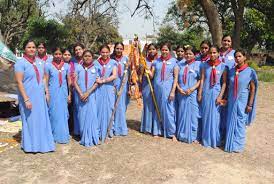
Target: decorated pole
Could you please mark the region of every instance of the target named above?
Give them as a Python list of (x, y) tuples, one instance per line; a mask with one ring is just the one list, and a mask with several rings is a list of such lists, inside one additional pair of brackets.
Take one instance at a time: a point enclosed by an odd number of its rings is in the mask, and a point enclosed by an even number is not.
[(128, 63), (127, 65), (126, 63), (124, 72), (123, 76), (122, 83), (117, 94), (117, 98), (115, 102), (113, 111), (112, 112), (111, 117), (108, 124), (107, 136), (105, 137), (110, 137), (110, 132), (112, 128), (115, 116), (115, 113), (118, 107), (121, 96), (122, 95), (123, 91), (128, 79)]
[(161, 123), (161, 125), (163, 128), (162, 123), (163, 123), (162, 120), (160, 112), (157, 101), (156, 102), (156, 98), (154, 92), (153, 86), (152, 86), (150, 78), (147, 72), (145, 71), (148, 70), (147, 67), (145, 59), (142, 55), (140, 58), (140, 62), (144, 67), (144, 75), (146, 76), (150, 89), (151, 95), (153, 102), (153, 103), (155, 107), (158, 118)]

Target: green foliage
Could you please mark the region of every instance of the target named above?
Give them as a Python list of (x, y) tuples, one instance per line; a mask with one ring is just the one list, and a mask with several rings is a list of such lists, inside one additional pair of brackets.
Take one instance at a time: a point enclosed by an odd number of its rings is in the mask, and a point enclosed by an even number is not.
[(68, 35), (69, 35), (67, 39), (70, 43), (81, 42), (89, 49), (94, 50), (92, 51), (97, 52), (102, 44), (107, 44), (119, 41), (122, 41), (122, 39), (118, 32), (118, 31), (117, 27), (110, 23), (111, 22), (111, 18), (101, 15), (103, 16), (98, 16), (98, 18), (91, 18), (84, 16), (76, 15), (78, 16), (73, 16), (67, 15), (63, 20), (64, 26), (65, 24), (65, 29), (69, 31)]
[(259, 70), (259, 68), (258, 64), (254, 61), (248, 61), (248, 63), (249, 67), (250, 67), (257, 71)]
[(46, 43), (47, 48), (50, 52), (54, 47), (64, 47), (69, 45), (70, 44), (66, 38), (68, 37), (68, 32), (65, 28), (64, 25), (54, 20), (47, 20), (43, 17), (38, 17), (31, 19), (28, 23), (27, 30), (24, 35), (21, 43), (21, 47), (24, 41), (31, 38), (37, 42), (41, 41)]
[(270, 82), (274, 82), (274, 72), (264, 71), (260, 71), (262, 72), (258, 72), (258, 77), (259, 81)]
[(198, 49), (200, 44), (202, 41), (204, 37), (203, 36), (204, 32), (202, 28), (198, 27), (187, 29), (184, 31), (178, 31), (174, 30), (174, 28), (170, 26), (164, 26), (166, 27), (161, 27), (158, 35), (157, 42), (160, 44), (167, 42), (171, 43), (174, 47), (178, 46), (179, 45), (183, 46), (186, 45), (190, 45)]
[[(244, 2), (246, 4), (245, 8), (243, 26), (241, 33), (241, 47), (246, 49), (250, 51), (256, 46), (262, 49), (270, 50), (274, 50), (274, 18), (273, 14), (274, 0), (249, 0)], [(190, 0), (179, 0), (170, 4), (170, 8), (168, 10), (165, 21), (166, 22), (173, 26), (175, 30), (185, 30), (186, 28), (190, 28), (201, 25), (206, 29), (207, 21), (205, 15), (198, 0), (188, 1)], [(217, 8), (219, 13), (219, 17), (222, 23), (223, 34), (228, 34), (232, 35), (234, 27), (235, 19), (232, 9), (230, 0), (222, 0), (224, 1), (212, 0)]]
[(7, 45), (13, 50), (17, 47), (21, 40), (22, 36), (26, 30), (28, 20), (34, 17), (39, 15), (40, 12), (39, 7), (38, 1), (22, 0), (1, 0), (0, 3), (0, 30), (3, 37), (3, 42)]

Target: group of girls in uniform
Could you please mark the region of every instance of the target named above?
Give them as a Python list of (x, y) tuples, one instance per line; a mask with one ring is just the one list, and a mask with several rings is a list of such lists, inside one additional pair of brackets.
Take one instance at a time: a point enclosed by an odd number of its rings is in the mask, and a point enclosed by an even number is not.
[[(147, 80), (144, 76), (142, 85), (143, 103), (143, 109), (140, 132), (149, 133), (156, 137), (161, 136), (177, 141), (189, 143), (200, 143), (204, 146), (214, 148), (224, 146), (224, 150), (228, 152), (242, 152), (244, 148), (246, 135), (246, 126), (250, 124), (255, 118), (256, 104), (256, 98), (258, 83), (256, 72), (252, 68), (248, 67), (246, 52), (242, 50), (232, 50), (232, 40), (229, 35), (225, 35), (222, 39), (222, 47), (220, 48), (211, 45), (210, 41), (203, 41), (200, 46), (200, 51), (197, 55), (191, 46), (179, 46), (175, 49), (177, 58), (172, 57), (171, 52), (171, 48), (168, 43), (161, 45), (160, 50), (162, 56), (158, 56), (158, 47), (154, 44), (150, 44), (147, 48), (146, 71), (149, 75), (152, 82), (157, 103), (155, 104), (151, 98), (151, 93)], [(157, 105), (160, 112), (161, 118), (157, 115), (155, 106)]]
[[(74, 58), (68, 49), (54, 48), (52, 51), (53, 58), (46, 55), (46, 47), (44, 43), (38, 43), (38, 50), (34, 41), (29, 40), (24, 43), (24, 54), (22, 58), (17, 61), (14, 67), (16, 80), (18, 85), (19, 93), (19, 108), (23, 123), (22, 132), (22, 142), (21, 147), (26, 152), (42, 152), (40, 153), (55, 151), (55, 143), (64, 144), (69, 143), (70, 139), (70, 127), (72, 127), (72, 134), (80, 138), (80, 144), (88, 147), (104, 142), (107, 137), (118, 136), (126, 136), (128, 132), (125, 115), (128, 103), (127, 86), (122, 92), (113, 123), (113, 128), (107, 133), (109, 122), (113, 109), (117, 94), (122, 84), (122, 81), (128, 60), (123, 54), (124, 47), (123, 43), (116, 43), (114, 51), (110, 56), (110, 50), (109, 46), (105, 45), (100, 48), (100, 56), (96, 61), (92, 52), (79, 43), (75, 44), (73, 48), (74, 54)], [(69, 122), (73, 122), (73, 126), (69, 126)]]
[[(176, 51), (176, 59), (172, 54), (171, 47), (168, 43), (161, 45), (160, 51), (155, 43), (149, 44), (146, 48), (146, 62), (145, 71), (149, 78), (143, 77), (141, 85), (143, 101), (143, 107), (140, 132), (149, 133), (156, 137), (161, 136), (188, 143), (196, 143), (200, 142), (203, 146), (215, 148), (224, 144), (226, 152), (240, 152), (244, 149), (246, 133), (246, 126), (250, 124), (255, 116), (256, 105), (257, 79), (256, 72), (247, 65), (245, 52), (241, 50), (236, 51), (231, 48), (232, 44), (231, 36), (223, 36), (221, 49), (211, 45), (209, 41), (202, 41), (200, 53), (196, 56), (192, 47), (177, 46)], [(95, 60), (92, 52), (79, 43), (75, 44), (73, 48), (73, 57), (69, 49), (54, 48), (52, 52), (53, 58), (46, 56), (46, 47), (44, 43), (40, 43), (36, 46), (35, 41), (29, 40), (24, 43), (24, 56), (16, 62), (14, 69), (19, 92), (18, 96), (19, 102), (19, 108), (23, 123), (21, 148), (26, 152), (48, 152), (55, 151), (55, 143), (65, 144), (70, 142), (70, 132), (80, 138), (80, 144), (87, 147), (97, 145), (105, 141), (108, 137), (117, 136), (126, 136), (128, 132), (126, 120), (126, 111), (129, 103), (128, 88), (128, 81), (123, 80), (130, 64), (127, 57), (123, 55), (124, 47), (123, 43), (116, 43), (112, 55), (108, 45), (100, 46), (100, 57)], [(156, 103), (152, 100), (150, 81), (153, 87)], [(115, 107), (114, 121), (110, 122)], [(156, 114), (156, 105), (160, 113), (160, 117)], [(114, 105), (118, 97), (120, 94), (118, 105)], [(113, 125), (108, 131), (109, 123)]]

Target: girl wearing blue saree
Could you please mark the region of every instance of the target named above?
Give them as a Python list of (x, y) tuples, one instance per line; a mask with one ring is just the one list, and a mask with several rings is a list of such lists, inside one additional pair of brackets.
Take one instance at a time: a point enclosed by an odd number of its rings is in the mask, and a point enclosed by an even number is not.
[(96, 80), (96, 81), (99, 85), (96, 91), (96, 98), (97, 110), (97, 115), (99, 123), (100, 135), (100, 139), (103, 143), (105, 141), (107, 134), (108, 123), (109, 123), (113, 109), (114, 109), (115, 98), (116, 90), (114, 85), (114, 81), (117, 77), (117, 62), (114, 60), (110, 58), (110, 50), (109, 46), (105, 45), (103, 45), (100, 49), (100, 57), (96, 60), (94, 64), (95, 66), (98, 70), (99, 76)]
[[(115, 116), (113, 128), (113, 134), (116, 136), (126, 136), (128, 133), (128, 131), (126, 119), (126, 113), (127, 107), (129, 103), (128, 88), (128, 82), (127, 80), (124, 86), (115, 114)], [(117, 79), (114, 81), (115, 85), (116, 91), (119, 91), (122, 84), (122, 82), (125, 70), (128, 63), (128, 58), (125, 56), (123, 56), (124, 46), (125, 45), (121, 42), (117, 42), (114, 47), (114, 51), (111, 57), (111, 58), (117, 62)], [(117, 94), (116, 97), (117, 99)]]
[(47, 55), (46, 50), (46, 44), (44, 42), (40, 42), (39, 44), (38, 42), (37, 57), (38, 59), (43, 60), (41, 61), (48, 63), (46, 62), (51, 62), (52, 60), (52, 58)]
[(70, 138), (69, 134), (68, 121), (69, 116), (68, 109), (68, 103), (70, 100), (70, 94), (68, 88), (70, 85), (69, 69), (69, 65), (63, 61), (62, 53), (60, 48), (54, 48), (52, 52), (53, 54), (53, 58), (52, 62), (45, 64), (45, 80), (46, 96), (49, 108), (49, 115), (51, 123), (52, 131), (54, 138), (56, 143), (64, 144), (68, 143)]
[(237, 50), (235, 53), (235, 58), (237, 66), (229, 71), (228, 79), (229, 79), (228, 105), (227, 127), (226, 132), (226, 138), (225, 151), (230, 152), (241, 152), (244, 150), (246, 133), (246, 126), (250, 124), (254, 119), (256, 114), (256, 96), (257, 92), (258, 84), (257, 76), (255, 70), (247, 66), (246, 59), (246, 53), (242, 50)]
[(185, 56), (186, 60), (183, 64), (182, 62), (178, 64), (180, 69), (179, 74), (177, 89), (178, 94), (177, 95), (177, 101), (178, 105), (177, 112), (177, 139), (184, 142), (188, 143), (197, 142), (198, 121), (199, 115), (199, 107), (197, 99), (197, 90), (200, 84), (200, 61), (196, 61), (192, 48), (187, 48), (185, 51)]
[(201, 61), (203, 63), (209, 60), (210, 58), (209, 54), (209, 50), (211, 46), (211, 42), (207, 40), (205, 40), (201, 42), (200, 47), (200, 53), (196, 56), (196, 60), (199, 61)]
[(162, 135), (167, 138), (171, 138), (175, 141), (177, 141), (175, 133), (176, 133), (176, 119), (175, 102), (174, 104), (175, 97), (175, 93), (178, 77), (178, 70), (177, 59), (173, 58), (172, 57), (170, 52), (171, 48), (170, 44), (166, 43), (161, 46), (161, 57), (156, 60), (152, 65), (152, 69), (149, 73), (153, 81), (156, 99), (157, 103), (158, 103), (159, 109), (161, 116), (162, 121), (160, 121), (155, 112), (154, 115), (154, 124), (157, 125), (157, 135)]
[(222, 38), (222, 43), (221, 41), (222, 46), (220, 50), (220, 54), (219, 58), (228, 68), (229, 69), (230, 69), (235, 66), (235, 61), (234, 56), (235, 50), (233, 50), (232, 45), (232, 39), (230, 35), (224, 35)]
[[(80, 43), (76, 43), (73, 48), (74, 53), (74, 57), (72, 57), (70, 64), (70, 68), (71, 84), (74, 85), (75, 81), (75, 69), (77, 66), (78, 65), (82, 65), (83, 61), (82, 59), (83, 55), (83, 53), (85, 49), (84, 45)], [(79, 136), (82, 126), (80, 120), (79, 122), (78, 113), (78, 109), (80, 100), (78, 95), (76, 91), (72, 86), (73, 103), (73, 107), (74, 113), (73, 111), (74, 127), (74, 135)]]
[[(235, 60), (234, 56), (235, 50), (232, 49), (232, 39), (230, 35), (224, 35), (222, 38), (222, 43), (221, 41), (222, 46), (220, 50), (220, 55), (219, 59), (227, 66), (227, 71), (228, 71), (235, 67)], [(227, 106), (223, 106), (222, 108), (221, 106), (221, 134), (223, 143), (226, 136), (225, 133), (226, 132), (227, 114), (227, 110), (228, 112)], [(227, 82), (228, 84), (228, 81)]]
[(80, 139), (80, 144), (87, 147), (97, 145), (99, 142), (99, 125), (97, 115), (97, 110), (96, 103), (95, 92), (94, 92), (97, 87), (96, 79), (98, 75), (97, 70), (93, 62), (93, 55), (91, 51), (87, 50), (83, 52), (83, 64), (76, 67), (75, 74), (75, 88), (78, 94), (80, 99), (78, 112), (79, 120), (83, 127), (80, 133), (81, 141)]
[[(72, 133), (73, 133), (73, 108), (72, 99), (71, 94), (68, 99), (68, 101), (69, 105), (68, 103), (69, 118), (68, 122), (69, 126), (69, 132)], [(68, 64), (70, 69), (70, 64), (72, 56), (70, 50), (68, 49), (64, 49), (62, 50), (63, 58), (64, 62)], [(73, 94), (72, 93), (72, 85), (70, 81), (70, 86), (68, 83), (68, 87), (69, 93)], [(70, 80), (72, 76), (71, 77), (70, 70), (69, 72)]]
[[(142, 76), (142, 90), (143, 108), (141, 122), (140, 132), (147, 133), (149, 133), (153, 135), (158, 135), (158, 131), (157, 124), (154, 124), (154, 113), (155, 106), (154, 106), (151, 94), (151, 92), (149, 84), (145, 75)], [(158, 58), (157, 50), (157, 46), (154, 44), (152, 43), (148, 45), (147, 48), (146, 68), (143, 68), (146, 66), (140, 66), (145, 70), (151, 70), (152, 65)]]
[(219, 60), (219, 51), (217, 47), (211, 47), (209, 52), (210, 54), (210, 60), (203, 64), (201, 71), (201, 83), (198, 96), (198, 101), (201, 102), (202, 127), (202, 144), (206, 147), (210, 147), (215, 148), (221, 145), (221, 141), (220, 128), (221, 118), (220, 109), (224, 102), (223, 98), (226, 87), (227, 76), (226, 65)]
[(185, 62), (186, 61), (185, 56), (185, 48), (184, 47), (179, 45), (179, 47), (178, 45), (176, 49), (177, 63)]
[(36, 59), (35, 55), (36, 49), (35, 43), (30, 40), (24, 43), (25, 54), (22, 59), (17, 60), (14, 66), (15, 74), (16, 81), (18, 85), (19, 95), (18, 93), (19, 106), (22, 122), (22, 135), (21, 148), (26, 152), (49, 152), (55, 150), (55, 146), (53, 137), (51, 127), (45, 95), (45, 89), (43, 81), (44, 71), (44, 63), (40, 60)]

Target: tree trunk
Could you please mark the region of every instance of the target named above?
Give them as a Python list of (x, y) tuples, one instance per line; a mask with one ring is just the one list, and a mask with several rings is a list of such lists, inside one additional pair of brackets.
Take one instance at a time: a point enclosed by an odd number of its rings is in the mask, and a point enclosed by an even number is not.
[(200, 0), (200, 3), (202, 7), (208, 21), (209, 30), (211, 34), (213, 43), (214, 45), (221, 46), (221, 41), (223, 33), (221, 20), (220, 20), (217, 8), (212, 0)]
[(241, 32), (243, 25), (243, 18), (244, 10), (245, 0), (231, 0), (231, 3), (234, 14), (235, 20), (234, 28), (233, 33), (233, 48), (236, 49), (240, 47), (241, 41)]

